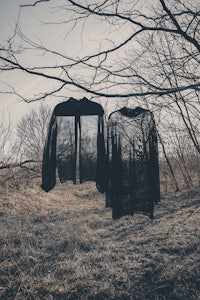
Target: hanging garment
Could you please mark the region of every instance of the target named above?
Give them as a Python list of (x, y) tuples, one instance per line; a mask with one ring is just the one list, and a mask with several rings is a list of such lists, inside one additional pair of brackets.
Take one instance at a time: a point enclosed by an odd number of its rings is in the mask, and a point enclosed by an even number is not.
[(106, 207), (112, 207), (112, 214), (113, 218), (119, 218), (124, 215), (131, 215), (135, 212), (141, 212), (148, 215), (153, 219), (154, 204), (160, 201), (160, 188), (159, 177), (158, 154), (156, 128), (153, 115), (150, 111), (141, 108), (131, 109), (125, 107), (112, 113), (109, 117), (108, 125), (107, 146), (108, 172), (106, 198)]
[(87, 181), (96, 181), (97, 188), (100, 192), (104, 192), (105, 186), (105, 156), (104, 133), (103, 117), (104, 113), (102, 106), (85, 98), (78, 100), (71, 98), (68, 101), (58, 104), (53, 111), (49, 126), (46, 142), (44, 149), (42, 171), (42, 183), (41, 188), (48, 192), (56, 185), (56, 169), (57, 167), (59, 179), (61, 183), (71, 180), (76, 184), (80, 179), (80, 183)]

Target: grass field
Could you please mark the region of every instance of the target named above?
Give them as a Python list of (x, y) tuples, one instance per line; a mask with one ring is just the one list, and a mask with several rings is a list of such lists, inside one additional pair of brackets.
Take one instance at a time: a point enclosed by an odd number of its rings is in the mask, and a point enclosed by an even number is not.
[(189, 190), (178, 194), (163, 195), (161, 203), (155, 207), (154, 220), (152, 221), (146, 216), (139, 214), (124, 217), (118, 220), (112, 220), (110, 209), (106, 209), (104, 195), (97, 192), (93, 183), (89, 183), (78, 186), (68, 185), (59, 185), (47, 194), (37, 187), (15, 190), (1, 190), (0, 195), (0, 299), (42, 299), (46, 300), (57, 299), (91, 299), (156, 300), (165, 299), (195, 300), (200, 299), (200, 206), (200, 189)]

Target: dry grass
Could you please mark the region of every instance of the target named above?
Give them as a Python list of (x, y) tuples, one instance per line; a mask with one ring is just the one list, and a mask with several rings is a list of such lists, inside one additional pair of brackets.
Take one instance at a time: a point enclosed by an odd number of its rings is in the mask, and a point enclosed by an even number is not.
[(105, 209), (105, 204), (104, 196), (98, 193), (93, 184), (88, 183), (80, 186), (67, 185), (57, 186), (53, 191), (46, 193), (37, 188), (8, 191), (2, 191), (0, 195), (0, 218), (1, 222), (0, 245), (0, 299), (42, 299), (46, 300), (57, 299), (77, 299), (98, 300), (102, 299), (163, 300), (185, 300), (200, 299), (199, 229), (200, 223), (200, 189), (191, 190), (181, 194), (163, 196), (162, 202), (155, 208), (155, 217), (152, 222), (148, 217), (139, 214), (124, 217), (118, 220), (112, 220), (110, 209)]

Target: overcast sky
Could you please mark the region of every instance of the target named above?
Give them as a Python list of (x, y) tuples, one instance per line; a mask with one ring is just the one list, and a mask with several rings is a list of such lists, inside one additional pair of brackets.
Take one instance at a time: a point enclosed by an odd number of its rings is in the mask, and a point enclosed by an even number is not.
[[(51, 24), (45, 25), (45, 23), (62, 21), (64, 19), (70, 18), (69, 13), (65, 10), (57, 12), (56, 11), (55, 7), (57, 0), (49, 2), (32, 7), (23, 8), (20, 13), (20, 26), (23, 33), (33, 40), (37, 42), (41, 39), (45, 46), (49, 47), (51, 49), (57, 50), (69, 56), (80, 57), (84, 54), (89, 54), (93, 52), (95, 48), (99, 50), (99, 46), (98, 42), (101, 34), (105, 36), (105, 30), (100, 22), (91, 20), (87, 21), (85, 24), (77, 25), (75, 29), (66, 36), (66, 34), (69, 30), (68, 24), (52, 25)], [(42, 79), (37, 77), (33, 77), (29, 78), (28, 74), (24, 74), (14, 71), (16, 72), (4, 72), (0, 74), (0, 91), (7, 91), (9, 88), (7, 84), (13, 85), (17, 92), (28, 98), (42, 91), (49, 91), (54, 83)], [(14, 31), (19, 13), (19, 5), (26, 3), (33, 3), (33, 1), (23, 0), (0, 0), (0, 44), (10, 38)], [(27, 110), (37, 106), (37, 103), (30, 104), (26, 104), (15, 95), (5, 94), (0, 93), (0, 112), (2, 116), (4, 114), (8, 111), (12, 119), (18, 120)], [(42, 58), (42, 63), (48, 65), (48, 56), (46, 60), (42, 57), (36, 56), (32, 57), (30, 51), (23, 59), (29, 63), (38, 65)], [(63, 101), (64, 98), (57, 99), (53, 99), (48, 101), (53, 108), (57, 102)], [(59, 0), (58, 4), (67, 3), (63, 0)], [(116, 36), (120, 36), (120, 30), (117, 31)], [(66, 99), (70, 94), (70, 88), (68, 93), (66, 93)], [(101, 46), (103, 45), (104, 41), (101, 41)], [(85, 96), (82, 92), (80, 96)], [(98, 36), (96, 35), (96, 31), (98, 31)], [(52, 65), (52, 60), (50, 64)]]
[[(75, 52), (82, 47), (80, 39), (78, 36), (70, 35), (70, 44), (65, 40), (66, 26), (61, 25), (55, 26), (41, 24), (41, 20), (45, 22), (54, 21), (54, 16), (56, 17), (51, 8), (48, 10), (49, 5), (45, 3), (40, 5), (40, 6), (22, 9), (20, 15), (20, 24), (22, 32), (36, 41), (40, 37), (45, 44), (52, 49), (57, 47), (59, 49), (66, 48), (66, 51), (70, 54)], [(7, 84), (13, 85), (17, 92), (28, 98), (35, 94), (39, 94), (41, 90), (44, 91), (48, 91), (51, 87), (52, 82), (42, 80), (41, 78), (35, 77), (29, 78), (27, 74), (23, 74), (20, 72), (4, 72), (0, 74), (0, 91), (7, 91), (9, 88)], [(20, 10), (19, 5), (29, 2), (26, 0), (0, 0), (0, 44), (5, 43), (13, 34)], [(20, 98), (15, 95), (5, 94), (0, 93), (0, 115), (9, 113), (12, 119), (17, 120), (27, 111), (37, 106), (37, 103), (27, 104), (20, 100)], [(24, 59), (32, 62), (37, 64), (41, 58), (39, 57), (32, 57), (30, 52)], [(55, 106), (56, 102), (63, 101), (62, 100), (52, 100), (50, 104), (51, 106)], [(48, 60), (44, 62), (48, 65)], [(58, 2), (62, 4), (62, 0)], [(75, 46), (78, 42), (79, 46)], [(30, 0), (30, 3), (34, 2)]]
[[(1, 45), (4, 41), (8, 40), (14, 31), (16, 22), (17, 22), (19, 11), (19, 4), (26, 2), (22, 0), (0, 0), (0, 39)], [(0, 116), (5, 118), (5, 116), (8, 117), (8, 113), (12, 119), (17, 120), (29, 109), (30, 105), (29, 106), (21, 101), (14, 95), (4, 94), (0, 94)], [(18, 87), (19, 93), (23, 90), (28, 92), (27, 93), (37, 85), (38, 81), (37, 79), (31, 83), (27, 84), (21, 78), (20, 73), (12, 74), (12, 76), (9, 72), (5, 73), (0, 74), (0, 90), (2, 91), (9, 90), (6, 84), (7, 82), (14, 85), (14, 86)], [(27, 25), (27, 22), (24, 23)], [(32, 107), (36, 104), (33, 104)]]
[[(113, 46), (113, 42), (118, 43), (131, 29), (130, 24), (127, 29), (125, 25), (118, 27), (111, 32), (106, 26), (106, 24), (96, 18), (94, 19), (91, 17), (85, 22), (78, 24), (72, 30), (72, 23), (62, 23), (63, 20), (70, 20), (70, 12), (67, 10), (61, 10), (56, 8), (57, 3), (61, 6), (67, 3), (65, 0), (53, 0), (55, 1), (45, 2), (33, 7), (26, 7), (20, 10), (20, 20), (19, 24), (23, 34), (27, 36), (32, 40), (36, 42), (41, 41), (49, 49), (61, 52), (65, 55), (75, 57), (82, 57), (99, 51)], [(35, 95), (52, 90), (56, 82), (42, 79), (38, 77), (29, 76), (25, 73), (16, 71), (14, 72), (4, 72), (0, 74), (0, 91), (7, 91), (9, 88), (8, 84), (15, 88), (16, 92), (30, 99)], [(35, 3), (33, 0), (0, 0), (0, 45), (10, 38), (14, 31), (20, 9), (19, 4)], [(19, 120), (25, 112), (33, 108), (37, 107), (37, 103), (26, 104), (15, 95), (5, 94), (0, 93), (0, 114), (3, 115), (8, 111), (14, 121)], [(32, 56), (32, 51), (27, 51), (21, 62), (32, 66), (45, 65), (52, 65), (60, 62), (59, 60), (54, 62), (55, 57), (54, 55), (52, 64), (52, 56), (45, 55), (45, 58), (38, 55)], [(60, 98), (48, 98), (48, 102), (52, 108), (59, 102), (63, 101), (71, 96), (80, 97), (89, 96), (83, 92), (72, 92), (72, 87), (69, 86), (60, 96)]]

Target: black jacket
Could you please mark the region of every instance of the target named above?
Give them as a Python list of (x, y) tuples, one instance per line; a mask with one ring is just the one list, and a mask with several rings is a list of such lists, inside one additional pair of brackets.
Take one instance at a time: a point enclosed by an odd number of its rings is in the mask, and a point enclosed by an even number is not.
[(79, 101), (71, 97), (68, 101), (58, 104), (53, 111), (49, 126), (46, 142), (44, 149), (42, 171), (42, 183), (41, 188), (48, 192), (56, 185), (56, 167), (58, 170), (58, 175), (61, 182), (71, 180), (75, 183), (80, 179), (80, 183), (87, 181), (96, 181), (96, 185), (100, 192), (104, 192), (105, 188), (105, 156), (104, 133), (104, 125), (103, 118), (104, 112), (101, 105), (84, 98)]
[(109, 117), (108, 128), (107, 147), (108, 167), (109, 169), (107, 181), (106, 204), (107, 207), (112, 207), (113, 211), (113, 218), (118, 218), (124, 215), (131, 214), (131, 216), (134, 212), (139, 211), (149, 215), (153, 218), (154, 203), (160, 202), (160, 188), (159, 177), (158, 154), (156, 128), (153, 115), (150, 111), (138, 107), (135, 109), (129, 109), (125, 107), (112, 113)]

